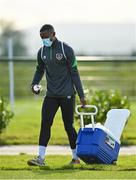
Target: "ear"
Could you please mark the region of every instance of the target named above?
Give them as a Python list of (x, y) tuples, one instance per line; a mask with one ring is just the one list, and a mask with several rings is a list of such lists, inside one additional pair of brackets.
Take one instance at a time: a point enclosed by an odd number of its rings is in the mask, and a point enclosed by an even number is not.
[(55, 34), (57, 33), (53, 32), (53, 36), (57, 35)]

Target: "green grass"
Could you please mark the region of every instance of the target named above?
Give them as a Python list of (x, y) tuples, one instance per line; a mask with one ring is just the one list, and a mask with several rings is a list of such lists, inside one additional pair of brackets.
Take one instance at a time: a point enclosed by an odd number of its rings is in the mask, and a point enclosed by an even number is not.
[[(36, 99), (32, 94), (30, 90), (30, 84), (34, 73), (36, 62), (25, 62), (19, 62), (14, 64), (15, 90), (15, 96), (19, 98), (15, 101), (15, 116), (11, 121), (6, 131), (0, 137), (0, 144), (37, 144), (38, 140), (40, 124), (40, 114), (42, 101), (42, 97), (44, 93), (44, 91), (41, 97)], [(81, 79), (88, 77), (92, 79), (83, 81), (84, 86), (91, 90), (98, 89), (119, 89), (124, 95), (128, 95), (128, 97), (134, 98), (136, 95), (136, 77), (135, 79), (136, 73), (136, 62), (92, 62), (78, 62), (79, 72), (80, 70)], [(52, 129), (52, 136), (49, 144), (68, 144), (67, 136), (64, 130), (60, 110), (56, 115)], [(136, 111), (135, 113), (136, 104), (132, 103), (131, 109), (132, 109), (131, 113), (132, 115), (128, 122), (123, 134), (123, 144), (136, 144), (136, 133), (134, 128), (136, 123)], [(9, 97), (9, 84), (8, 69), (8, 65), (5, 60), (5, 62), (0, 64), (0, 78), (0, 85), (1, 83), (0, 90), (0, 95), (4, 95), (5, 97)], [(76, 129), (78, 130), (79, 126), (76, 122)], [(46, 84), (43, 82), (42, 80), (42, 84)]]
[[(20, 100), (16, 100), (15, 107), (15, 115), (13, 119), (11, 121), (5, 132), (2, 135), (0, 139), (0, 144), (37, 144), (38, 142), (40, 126), (41, 119), (40, 121), (40, 115), (42, 103), (42, 98), (36, 98), (38, 99)], [(60, 111), (58, 111), (55, 117), (52, 129), (50, 144), (68, 144), (68, 141), (65, 130), (64, 129)], [(78, 128), (77, 124), (76, 127)]]
[[(85, 62), (81, 61), (83, 62), (78, 62), (78, 68), (85, 87), (92, 89), (105, 89), (103, 90), (112, 89), (116, 89), (121, 90), (124, 94), (133, 97), (131, 96), (136, 96), (136, 87), (135, 89), (136, 80), (135, 75), (136, 77), (136, 61), (132, 62), (94, 62), (90, 61), (91, 62)], [(15, 93), (16, 97), (20, 97), (30, 96), (32, 97), (29, 87), (34, 73), (36, 64), (36, 60), (29, 62), (27, 60), (23, 62), (19, 61), (14, 63), (14, 73), (15, 89)], [(0, 62), (0, 78), (0, 85), (1, 83), (0, 89), (0, 93), (6, 96), (10, 95), (9, 94), (9, 81), (8, 64), (5, 60), (5, 62)], [(42, 80), (42, 84), (46, 84), (43, 82)]]
[[(36, 98), (25, 100), (27, 99), (17, 99), (15, 105), (15, 115), (14, 117), (9, 124), (5, 132), (1, 135), (0, 140), (0, 144), (36, 144), (38, 143), (40, 124), (40, 114), (42, 102), (42, 98), (41, 96)], [(68, 141), (66, 133), (64, 129), (60, 111), (58, 111), (55, 117), (54, 122), (52, 129), (52, 133), (51, 138), (49, 143), (53, 145), (56, 144), (62, 145), (64, 144), (68, 144)], [(134, 126), (135, 128), (136, 120), (136, 113), (135, 108), (136, 110), (136, 105), (135, 103), (131, 103), (131, 117), (130, 117), (127, 125), (124, 130), (123, 135), (123, 141), (122, 139), (123, 144), (128, 145), (136, 145), (136, 132)], [(79, 125), (76, 121), (75, 125), (77, 130), (79, 129)]]
[(135, 164), (136, 160), (136, 156), (123, 156), (119, 157), (119, 159), (117, 165), (85, 165), (82, 161), (81, 165), (71, 166), (67, 165), (71, 159), (71, 157), (69, 156), (47, 156), (46, 161), (48, 165), (48, 166), (43, 168), (35, 167), (29, 167), (26, 163), (29, 158), (31, 158), (31, 156), (23, 155), (19, 155), (21, 156), (0, 156), (0, 179), (53, 179), (136, 179), (136, 169)]

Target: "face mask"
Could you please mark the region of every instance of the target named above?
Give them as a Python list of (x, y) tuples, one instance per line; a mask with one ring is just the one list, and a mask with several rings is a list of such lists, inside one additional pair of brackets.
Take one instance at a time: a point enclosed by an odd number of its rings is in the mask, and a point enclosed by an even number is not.
[(46, 38), (42, 39), (43, 43), (46, 47), (51, 47), (53, 41), (50, 40), (50, 38)]

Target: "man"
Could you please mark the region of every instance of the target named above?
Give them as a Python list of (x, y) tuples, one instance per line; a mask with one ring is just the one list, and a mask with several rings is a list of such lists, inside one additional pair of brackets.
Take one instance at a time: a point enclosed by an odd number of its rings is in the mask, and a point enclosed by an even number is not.
[(79, 164), (80, 162), (76, 154), (76, 144), (77, 134), (73, 125), (74, 119), (75, 97), (75, 88), (79, 96), (82, 106), (85, 106), (86, 102), (84, 98), (84, 94), (82, 86), (77, 68), (77, 64), (75, 56), (72, 48), (66, 44), (58, 40), (55, 35), (54, 26), (46, 24), (41, 27), (40, 32), (40, 36), (43, 42), (43, 47), (39, 51), (37, 57), (38, 64), (31, 86), (33, 93), (38, 94), (40, 93), (39, 83), (42, 78), (44, 73), (46, 74), (47, 86), (47, 90), (46, 95), (43, 102), (42, 110), (42, 114), (41, 127), (39, 141), (39, 155), (34, 159), (28, 160), (28, 165), (32, 165), (43, 166), (45, 165), (46, 148), (48, 144), (49, 138), (50, 140), (51, 126), (52, 126), (54, 117), (59, 107), (61, 108), (62, 116), (64, 124), (65, 129), (67, 133), (73, 157), (71, 163), (72, 164)]

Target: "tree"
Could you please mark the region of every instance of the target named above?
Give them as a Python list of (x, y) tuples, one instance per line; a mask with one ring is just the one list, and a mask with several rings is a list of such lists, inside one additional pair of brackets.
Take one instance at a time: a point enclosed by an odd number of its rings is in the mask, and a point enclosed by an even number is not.
[(0, 56), (8, 56), (8, 39), (11, 38), (12, 38), (13, 42), (13, 55), (16, 56), (22, 56), (27, 55), (27, 49), (24, 43), (24, 34), (23, 32), (16, 29), (15, 24), (14, 22), (5, 20), (0, 20)]

